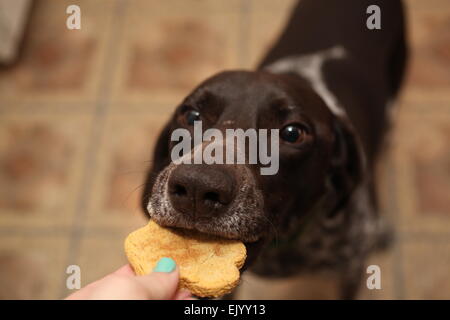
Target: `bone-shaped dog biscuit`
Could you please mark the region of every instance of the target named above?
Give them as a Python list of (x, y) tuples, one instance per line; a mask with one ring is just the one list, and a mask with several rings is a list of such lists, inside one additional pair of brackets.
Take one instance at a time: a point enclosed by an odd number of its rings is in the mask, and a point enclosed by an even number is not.
[(143, 275), (151, 272), (160, 258), (169, 257), (175, 260), (179, 268), (180, 274), (180, 287), (188, 289), (193, 294), (200, 297), (218, 297), (228, 293), (239, 283), (240, 274), (239, 270), (244, 264), (246, 257), (246, 249), (244, 243), (234, 240), (230, 240), (196, 232), (191, 230), (181, 230), (161, 227), (151, 219), (146, 226), (131, 233), (125, 240), (125, 251), (128, 259), (136, 274)]

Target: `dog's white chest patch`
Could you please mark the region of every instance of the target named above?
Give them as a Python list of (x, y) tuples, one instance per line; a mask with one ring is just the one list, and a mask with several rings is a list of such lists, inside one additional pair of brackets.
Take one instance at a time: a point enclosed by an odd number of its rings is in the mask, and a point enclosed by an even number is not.
[(334, 115), (341, 116), (345, 115), (344, 109), (340, 106), (338, 101), (334, 94), (327, 87), (323, 78), (322, 67), (324, 62), (329, 59), (340, 59), (346, 56), (346, 50), (341, 46), (335, 46), (329, 49), (306, 55), (292, 56), (287, 57), (273, 63), (265, 68), (268, 70), (275, 73), (291, 72), (295, 72), (307, 79), (311, 84), (316, 93), (320, 95)]

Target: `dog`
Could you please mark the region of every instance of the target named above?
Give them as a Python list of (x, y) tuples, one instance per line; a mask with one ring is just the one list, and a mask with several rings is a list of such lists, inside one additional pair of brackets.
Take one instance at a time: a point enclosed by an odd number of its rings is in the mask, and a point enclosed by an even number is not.
[[(255, 71), (235, 70), (222, 72), (209, 78), (196, 87), (180, 104), (160, 134), (153, 155), (153, 163), (146, 178), (141, 207), (147, 215), (163, 226), (194, 229), (206, 233), (243, 241), (247, 247), (248, 257), (243, 269), (268, 278), (332, 269), (340, 274), (340, 298), (349, 299), (356, 297), (364, 270), (364, 264), (370, 253), (386, 244), (390, 233), (378, 211), (375, 183), (374, 168), (388, 130), (394, 101), (401, 86), (407, 59), (403, 6), (399, 0), (376, 1), (354, 0), (301, 0), (294, 9), (284, 30)], [(276, 175), (260, 175), (260, 164), (174, 164), (170, 155), (175, 144), (170, 137), (176, 128), (184, 128), (192, 132), (195, 121), (202, 121), (203, 128), (230, 129), (279, 129), (279, 169)], [(367, 7), (376, 4), (381, 10), (381, 29), (370, 30), (366, 27)], [(193, 148), (190, 157), (196, 152)]]

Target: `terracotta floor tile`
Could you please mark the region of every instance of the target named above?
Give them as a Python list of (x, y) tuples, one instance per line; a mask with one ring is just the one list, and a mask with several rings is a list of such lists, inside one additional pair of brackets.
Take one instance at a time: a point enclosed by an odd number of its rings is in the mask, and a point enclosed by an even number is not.
[(79, 191), (86, 150), (86, 145), (91, 123), (91, 117), (82, 115), (75, 116), (51, 115), (39, 115), (35, 114), (24, 117), (19, 115), (5, 115), (0, 120), (0, 225), (5, 228), (26, 226), (36, 228), (42, 226), (69, 226), (72, 222), (73, 212)]
[(435, 0), (424, 2), (415, 0), (406, 2), (408, 18), (408, 25), (411, 54), (411, 59), (407, 79), (407, 83), (410, 88), (408, 94), (415, 95), (434, 95), (447, 92), (450, 85), (450, 73), (446, 71), (450, 70), (450, 2), (443, 0)]
[(113, 114), (109, 117), (104, 135), (105, 139), (99, 150), (99, 162), (95, 174), (93, 190), (86, 223), (90, 226), (119, 226), (128, 225), (136, 227), (142, 225), (146, 221), (140, 208), (140, 201), (145, 175), (151, 163), (153, 148), (157, 138), (164, 124), (169, 118), (168, 110), (165, 114), (159, 113)]
[(450, 299), (450, 275), (449, 271), (450, 259), (450, 241), (445, 241), (429, 239), (422, 241), (418, 239), (404, 245), (403, 254), (404, 277), (406, 297), (408, 299)]
[(398, 117), (395, 132), (392, 143), (393, 143), (396, 183), (395, 191), (398, 205), (399, 227), (404, 231), (428, 232), (437, 233), (450, 233), (450, 204), (448, 195), (450, 194), (450, 147), (449, 143), (450, 131), (450, 112), (401, 112)]
[[(103, 277), (119, 268), (127, 263), (127, 260), (124, 251), (124, 241), (128, 233), (129, 232), (115, 232), (113, 231), (108, 233), (104, 232), (90, 233), (83, 237), (80, 248), (80, 253), (77, 260), (72, 263), (79, 266), (81, 270), (81, 285), (84, 286)], [(67, 290), (69, 295), (72, 291)]]
[(272, 1), (262, 1), (254, 0), (250, 2), (249, 8), (248, 29), (248, 43), (249, 59), (247, 67), (250, 68), (255, 68), (260, 61), (261, 61), (283, 30), (289, 16), (291, 8), (295, 5), (296, 1), (292, 0), (286, 0), (274, 2)]
[[(35, 103), (44, 102), (91, 101), (97, 98), (99, 86), (107, 52), (107, 42), (115, 1), (76, 1), (81, 9), (81, 30), (69, 30), (66, 26), (66, 20), (69, 15), (65, 13), (67, 6), (71, 5), (74, 1), (64, 0), (58, 1), (46, 0), (36, 1), (31, 14), (31, 18), (27, 31), (21, 56), (14, 66), (0, 70), (0, 101), (15, 102), (30, 102)], [(80, 104), (79, 108), (90, 106)]]
[(27, 235), (21, 233), (13, 235), (8, 235), (0, 234), (0, 299), (59, 299), (61, 288), (65, 283), (66, 267), (68, 247), (68, 240), (66, 236)]
[(216, 1), (214, 5), (210, 2), (204, 1), (194, 1), (192, 6), (188, 5), (183, 1), (175, 1), (179, 6), (171, 2), (160, 6), (156, 9), (154, 1), (137, 1), (127, 9), (123, 41), (119, 44), (119, 52), (118, 71), (115, 75), (113, 86), (114, 90), (113, 98), (119, 108), (128, 109), (132, 107), (133, 102), (151, 101), (153, 104), (176, 105), (201, 81), (219, 71), (229, 68), (236, 68), (238, 64), (239, 7), (237, 1)]

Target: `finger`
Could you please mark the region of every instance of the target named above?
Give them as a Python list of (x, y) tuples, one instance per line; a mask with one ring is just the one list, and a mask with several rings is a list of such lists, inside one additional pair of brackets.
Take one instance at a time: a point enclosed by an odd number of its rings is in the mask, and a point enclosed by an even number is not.
[(177, 290), (178, 289), (179, 273), (178, 269), (176, 269), (170, 273), (154, 272), (148, 275), (137, 277), (136, 279), (142, 286), (146, 288), (148, 295), (148, 299), (166, 300), (174, 297)]
[(113, 274), (118, 275), (131, 276), (135, 276), (135, 272), (134, 271), (130, 265), (131, 264), (127, 264), (118, 269), (114, 272), (113, 273)]
[(99, 280), (89, 284), (75, 292), (64, 299), (69, 300), (82, 300), (89, 299), (93, 291), (95, 291), (101, 281), (102, 280)]
[(132, 277), (112, 274), (103, 280), (92, 292), (89, 299), (94, 300), (144, 300), (148, 299), (149, 293), (147, 288), (137, 281), (137, 277)]
[(158, 262), (154, 270), (151, 274), (146, 275), (137, 277), (134, 279), (137, 281), (147, 289), (148, 293), (149, 299), (161, 299), (159, 300), (173, 299), (178, 289), (179, 275), (179, 269), (177, 268), (174, 260), (169, 258), (161, 258)]
[(127, 264), (118, 269), (112, 273), (107, 275), (104, 277), (96, 281), (89, 284), (77, 291), (68, 296), (66, 299), (70, 300), (89, 299), (93, 291), (97, 289), (97, 287), (102, 285), (106, 281), (110, 281), (111, 277), (118, 276), (135, 276), (134, 272), (131, 266)]
[(192, 295), (189, 290), (183, 289), (181, 289), (177, 291), (174, 297), (174, 300), (184, 300), (192, 297)]

